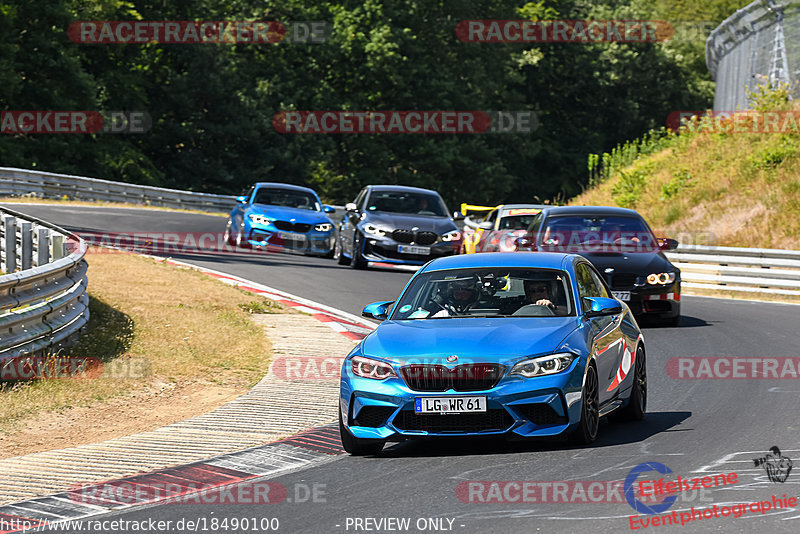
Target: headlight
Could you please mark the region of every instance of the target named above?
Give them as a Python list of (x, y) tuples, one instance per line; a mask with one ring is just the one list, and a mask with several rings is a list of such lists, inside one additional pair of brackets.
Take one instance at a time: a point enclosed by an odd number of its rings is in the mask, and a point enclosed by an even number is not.
[(381, 380), (388, 378), (397, 376), (394, 370), (389, 364), (369, 358), (358, 356), (354, 356), (351, 361), (351, 368), (353, 373), (360, 377)]
[(647, 280), (648, 284), (653, 285), (663, 285), (670, 284), (674, 282), (676, 278), (676, 273), (672, 272), (667, 273), (657, 273), (651, 274), (647, 276)]
[(256, 224), (267, 225), (271, 223), (273, 219), (261, 214), (249, 214), (248, 217), (252, 223)]
[(441, 236), (441, 240), (446, 242), (450, 241), (454, 241), (460, 239), (461, 237), (461, 232), (457, 230), (455, 230), (447, 233)]
[(576, 357), (576, 355), (571, 353), (561, 353), (557, 354), (549, 355), (524, 360), (515, 364), (509, 374), (522, 376), (528, 378), (559, 373), (567, 369)]
[(332, 230), (333, 226), (332, 224), (328, 223), (320, 223), (322, 224), (317, 224), (313, 227), (315, 231), (326, 232)]
[(384, 236), (388, 233), (386, 231), (374, 225), (374, 224), (369, 223), (363, 226), (363, 230), (368, 233), (373, 235), (380, 236)]

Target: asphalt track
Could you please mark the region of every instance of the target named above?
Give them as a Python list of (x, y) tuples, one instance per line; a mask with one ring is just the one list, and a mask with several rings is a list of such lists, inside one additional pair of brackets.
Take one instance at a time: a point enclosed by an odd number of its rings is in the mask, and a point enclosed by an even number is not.
[[(470, 502), (469, 496), (455, 492), (460, 483), (475, 481), (622, 481), (633, 467), (644, 462), (661, 462), (683, 477), (702, 476), (706, 473), (737, 472), (740, 483), (701, 494), (689, 492), (668, 511), (766, 500), (775, 495), (800, 496), (800, 471), (793, 471), (784, 483), (772, 482), (752, 461), (777, 444), (789, 458), (800, 459), (800, 385), (797, 380), (676, 380), (664, 370), (668, 359), (680, 356), (796, 357), (800, 307), (796, 306), (692, 297), (684, 297), (680, 327), (644, 329), (648, 353), (649, 399), (647, 419), (638, 423), (602, 423), (599, 440), (590, 447), (571, 447), (561, 442), (510, 443), (482, 440), (405, 443), (387, 447), (379, 457), (356, 458), (343, 455), (330, 463), (274, 478), (293, 494), (293, 488), (317, 484), (324, 492), (316, 502), (286, 502), (264, 505), (209, 505), (169, 504), (108, 514), (101, 519), (170, 520), (208, 518), (277, 517), (280, 522), (279, 532), (560, 532), (628, 531), (633, 508), (626, 502), (594, 503), (570, 493), (572, 502)], [(173, 254), (174, 258), (237, 275), (356, 314), (369, 301), (395, 298), (411, 274), (384, 270), (358, 271), (336, 265), (335, 261), (284, 254)], [(225, 219), (208, 216), (134, 209), (12, 205), (13, 209), (34, 215), (79, 232), (221, 232)], [(772, 513), (749, 512), (742, 517), (699, 519), (682, 526), (651, 526), (646, 532), (799, 532), (800, 508)], [(362, 519), (410, 518), (409, 529), (396, 529), (397, 524), (356, 523)], [(445, 518), (441, 524), (429, 523), (426, 518)], [(510, 491), (509, 498), (522, 496)]]

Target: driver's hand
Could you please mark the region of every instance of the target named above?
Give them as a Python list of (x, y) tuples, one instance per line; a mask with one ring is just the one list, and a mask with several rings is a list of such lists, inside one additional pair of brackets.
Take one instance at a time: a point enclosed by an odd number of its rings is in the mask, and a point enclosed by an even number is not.
[(546, 299), (540, 299), (534, 304), (539, 305), (546, 306), (552, 308), (554, 307), (553, 303), (550, 300)]

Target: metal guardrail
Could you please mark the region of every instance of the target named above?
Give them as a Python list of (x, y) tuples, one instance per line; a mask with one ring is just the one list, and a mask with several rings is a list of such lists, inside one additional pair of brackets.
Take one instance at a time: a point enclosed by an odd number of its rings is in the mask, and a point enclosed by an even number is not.
[(665, 254), (673, 264), (680, 269), (684, 287), (713, 290), (721, 290), (794, 296), (800, 296), (800, 251), (770, 249), (685, 245)]
[(234, 196), (201, 193), (119, 182), (69, 175), (4, 167), (0, 167), (0, 196), (14, 196), (33, 195), (45, 198), (61, 198), (65, 196), (75, 200), (125, 202), (172, 208), (228, 212), (237, 204)]
[(87, 248), (83, 240), (54, 225), (3, 207), (0, 211), (0, 265), (4, 274), (0, 274), (0, 361), (21, 356), (33, 355), (45, 349), (56, 350), (70, 343), (82, 330), (89, 318), (85, 253)]

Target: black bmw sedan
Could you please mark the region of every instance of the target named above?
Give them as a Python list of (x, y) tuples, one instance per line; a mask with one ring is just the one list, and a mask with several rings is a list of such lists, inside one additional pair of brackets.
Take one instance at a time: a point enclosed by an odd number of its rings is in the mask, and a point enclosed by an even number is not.
[(678, 242), (672, 239), (656, 238), (646, 221), (635, 210), (613, 207), (583, 206), (547, 207), (532, 221), (525, 236), (517, 239), (517, 251), (576, 252), (585, 257), (604, 275), (615, 298), (626, 302), (634, 314), (666, 325), (677, 326), (680, 319), (681, 278), (679, 269), (672, 265), (662, 252), (677, 248)]
[(392, 185), (371, 185), (363, 188), (354, 201), (345, 205), (346, 213), (338, 228), (334, 254), (339, 264), (351, 266), (358, 269), (366, 268), (370, 263), (377, 266), (402, 265), (420, 266), (432, 259), (456, 254), (461, 246), (462, 236), (440, 195), (436, 191), (411, 187)]

